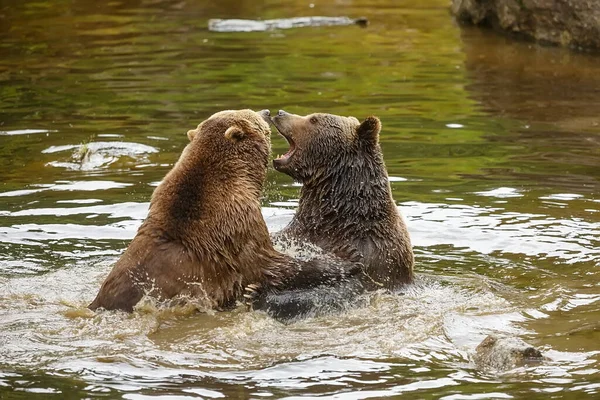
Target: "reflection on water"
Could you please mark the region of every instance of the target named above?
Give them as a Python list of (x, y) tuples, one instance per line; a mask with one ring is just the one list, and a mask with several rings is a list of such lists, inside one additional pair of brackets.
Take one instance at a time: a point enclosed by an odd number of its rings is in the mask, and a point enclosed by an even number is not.
[[(99, 3), (8, 2), (0, 12), (0, 230), (0, 397), (22, 393), (24, 398), (117, 396), (139, 400), (159, 395), (189, 398), (301, 397), (372, 398), (405, 394), (417, 398), (576, 398), (600, 393), (600, 278), (600, 129), (598, 117), (600, 64), (597, 57), (514, 42), (474, 29), (459, 30), (449, 17), (446, 0), (400, 1), (306, 3), (295, 0), (280, 2), (223, 1), (208, 5), (167, 0)], [(406, 219), (415, 245), (417, 282), (396, 294), (372, 293), (363, 307), (285, 325), (242, 307), (227, 313), (196, 313), (193, 306), (165, 309), (148, 300), (134, 313), (91, 313), (86, 306), (146, 215), (150, 194), (176, 160), (187, 141), (184, 133), (216, 110), (241, 107), (288, 109), (300, 114), (321, 111), (360, 117), (377, 114), (384, 124), (381, 140), (394, 195)], [(209, 18), (283, 18), (312, 15), (368, 16), (371, 24), (367, 29), (340, 26), (251, 33), (217, 33), (206, 30)], [(481, 369), (472, 361), (476, 345), (490, 333), (519, 337), (541, 349), (547, 361), (502, 372)], [(272, 170), (265, 191), (263, 214), (272, 232), (287, 224), (297, 203), (298, 186)], [(287, 146), (283, 138), (273, 137), (274, 153), (282, 153)]]

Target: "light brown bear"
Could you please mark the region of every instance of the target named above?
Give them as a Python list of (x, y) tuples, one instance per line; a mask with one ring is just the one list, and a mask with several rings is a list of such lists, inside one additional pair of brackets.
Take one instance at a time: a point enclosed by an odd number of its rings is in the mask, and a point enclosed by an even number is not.
[(268, 110), (258, 113), (251, 110), (229, 111), (214, 114), (187, 135), (190, 140), (176, 164), (153, 193), (148, 215), (130, 244), (108, 275), (90, 308), (117, 309), (131, 311), (138, 301), (146, 294), (162, 300), (184, 295), (200, 299), (206, 308), (219, 309), (229, 308), (242, 298), (245, 288), (259, 287), (266, 292), (289, 288), (300, 288), (335, 283), (358, 271), (357, 265), (318, 261), (300, 262), (274, 250), (261, 211), (260, 198), (266, 173), (270, 148)]
[(319, 113), (303, 116), (295, 115), (281, 110), (271, 120), (281, 135), (289, 142), (290, 148), (287, 153), (273, 161), (274, 168), (288, 175), (302, 184), (298, 209), (291, 222), (280, 234), (280, 238), (309, 242), (342, 258), (349, 258), (363, 263), (367, 273), (362, 279), (363, 286), (370, 290), (379, 288), (396, 289), (413, 280), (413, 270), (414, 258), (409, 235), (404, 221), (392, 197), (390, 185), (379, 142), (381, 124), (379, 119), (372, 116), (367, 118), (361, 123), (355, 118)]

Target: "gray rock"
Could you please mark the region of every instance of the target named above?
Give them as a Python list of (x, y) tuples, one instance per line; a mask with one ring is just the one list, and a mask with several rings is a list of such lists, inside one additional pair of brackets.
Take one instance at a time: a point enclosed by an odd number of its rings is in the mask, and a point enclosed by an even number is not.
[(539, 42), (560, 45), (575, 48), (600, 50), (600, 1), (596, 0), (452, 0), (451, 10), (458, 20), (484, 26), (525, 37)]
[(473, 360), (478, 368), (485, 370), (491, 370), (501, 372), (525, 365), (541, 363), (545, 358), (540, 351), (517, 337), (501, 337), (489, 335), (477, 346), (475, 355), (473, 356)]

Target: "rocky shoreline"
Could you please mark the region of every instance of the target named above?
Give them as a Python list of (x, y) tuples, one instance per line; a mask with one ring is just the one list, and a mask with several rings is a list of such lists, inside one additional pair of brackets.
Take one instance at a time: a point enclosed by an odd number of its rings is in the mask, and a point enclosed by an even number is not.
[(526, 38), (544, 44), (558, 45), (580, 50), (600, 51), (600, 1), (592, 0), (452, 0), (451, 12), (460, 22), (489, 27), (496, 30)]

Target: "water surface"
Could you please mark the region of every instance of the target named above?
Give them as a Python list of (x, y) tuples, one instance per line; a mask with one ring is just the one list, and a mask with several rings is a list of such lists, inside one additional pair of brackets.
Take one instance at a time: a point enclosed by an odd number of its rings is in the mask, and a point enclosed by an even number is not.
[[(8, 0), (0, 5), (0, 382), (0, 397), (12, 398), (208, 398), (311, 397), (355, 399), (396, 396), (455, 399), (510, 398), (577, 398), (600, 393), (600, 57), (516, 42), (472, 28), (460, 28), (451, 20), (445, 0), (313, 3), (298, 1), (221, 1), (212, 5), (175, 1), (50, 2)], [(131, 315), (115, 312), (93, 314), (85, 308), (145, 217), (151, 193), (177, 159), (187, 140), (185, 133), (217, 110), (247, 108), (309, 113), (317, 111), (356, 116), (378, 115), (384, 124), (381, 140), (395, 200), (406, 218), (417, 256), (417, 282), (396, 294), (374, 293), (364, 307), (283, 325), (258, 312), (199, 313), (190, 308), (158, 309), (150, 300)], [(208, 32), (210, 18), (284, 18), (312, 15), (369, 17), (370, 27), (342, 26), (245, 33)], [(499, 372), (477, 367), (472, 359), (475, 346), (490, 333), (519, 337), (543, 350), (546, 362)], [(290, 220), (300, 188), (283, 175), (270, 170), (262, 210), (270, 230), (278, 231)], [(273, 153), (284, 153), (286, 142), (273, 136)]]

